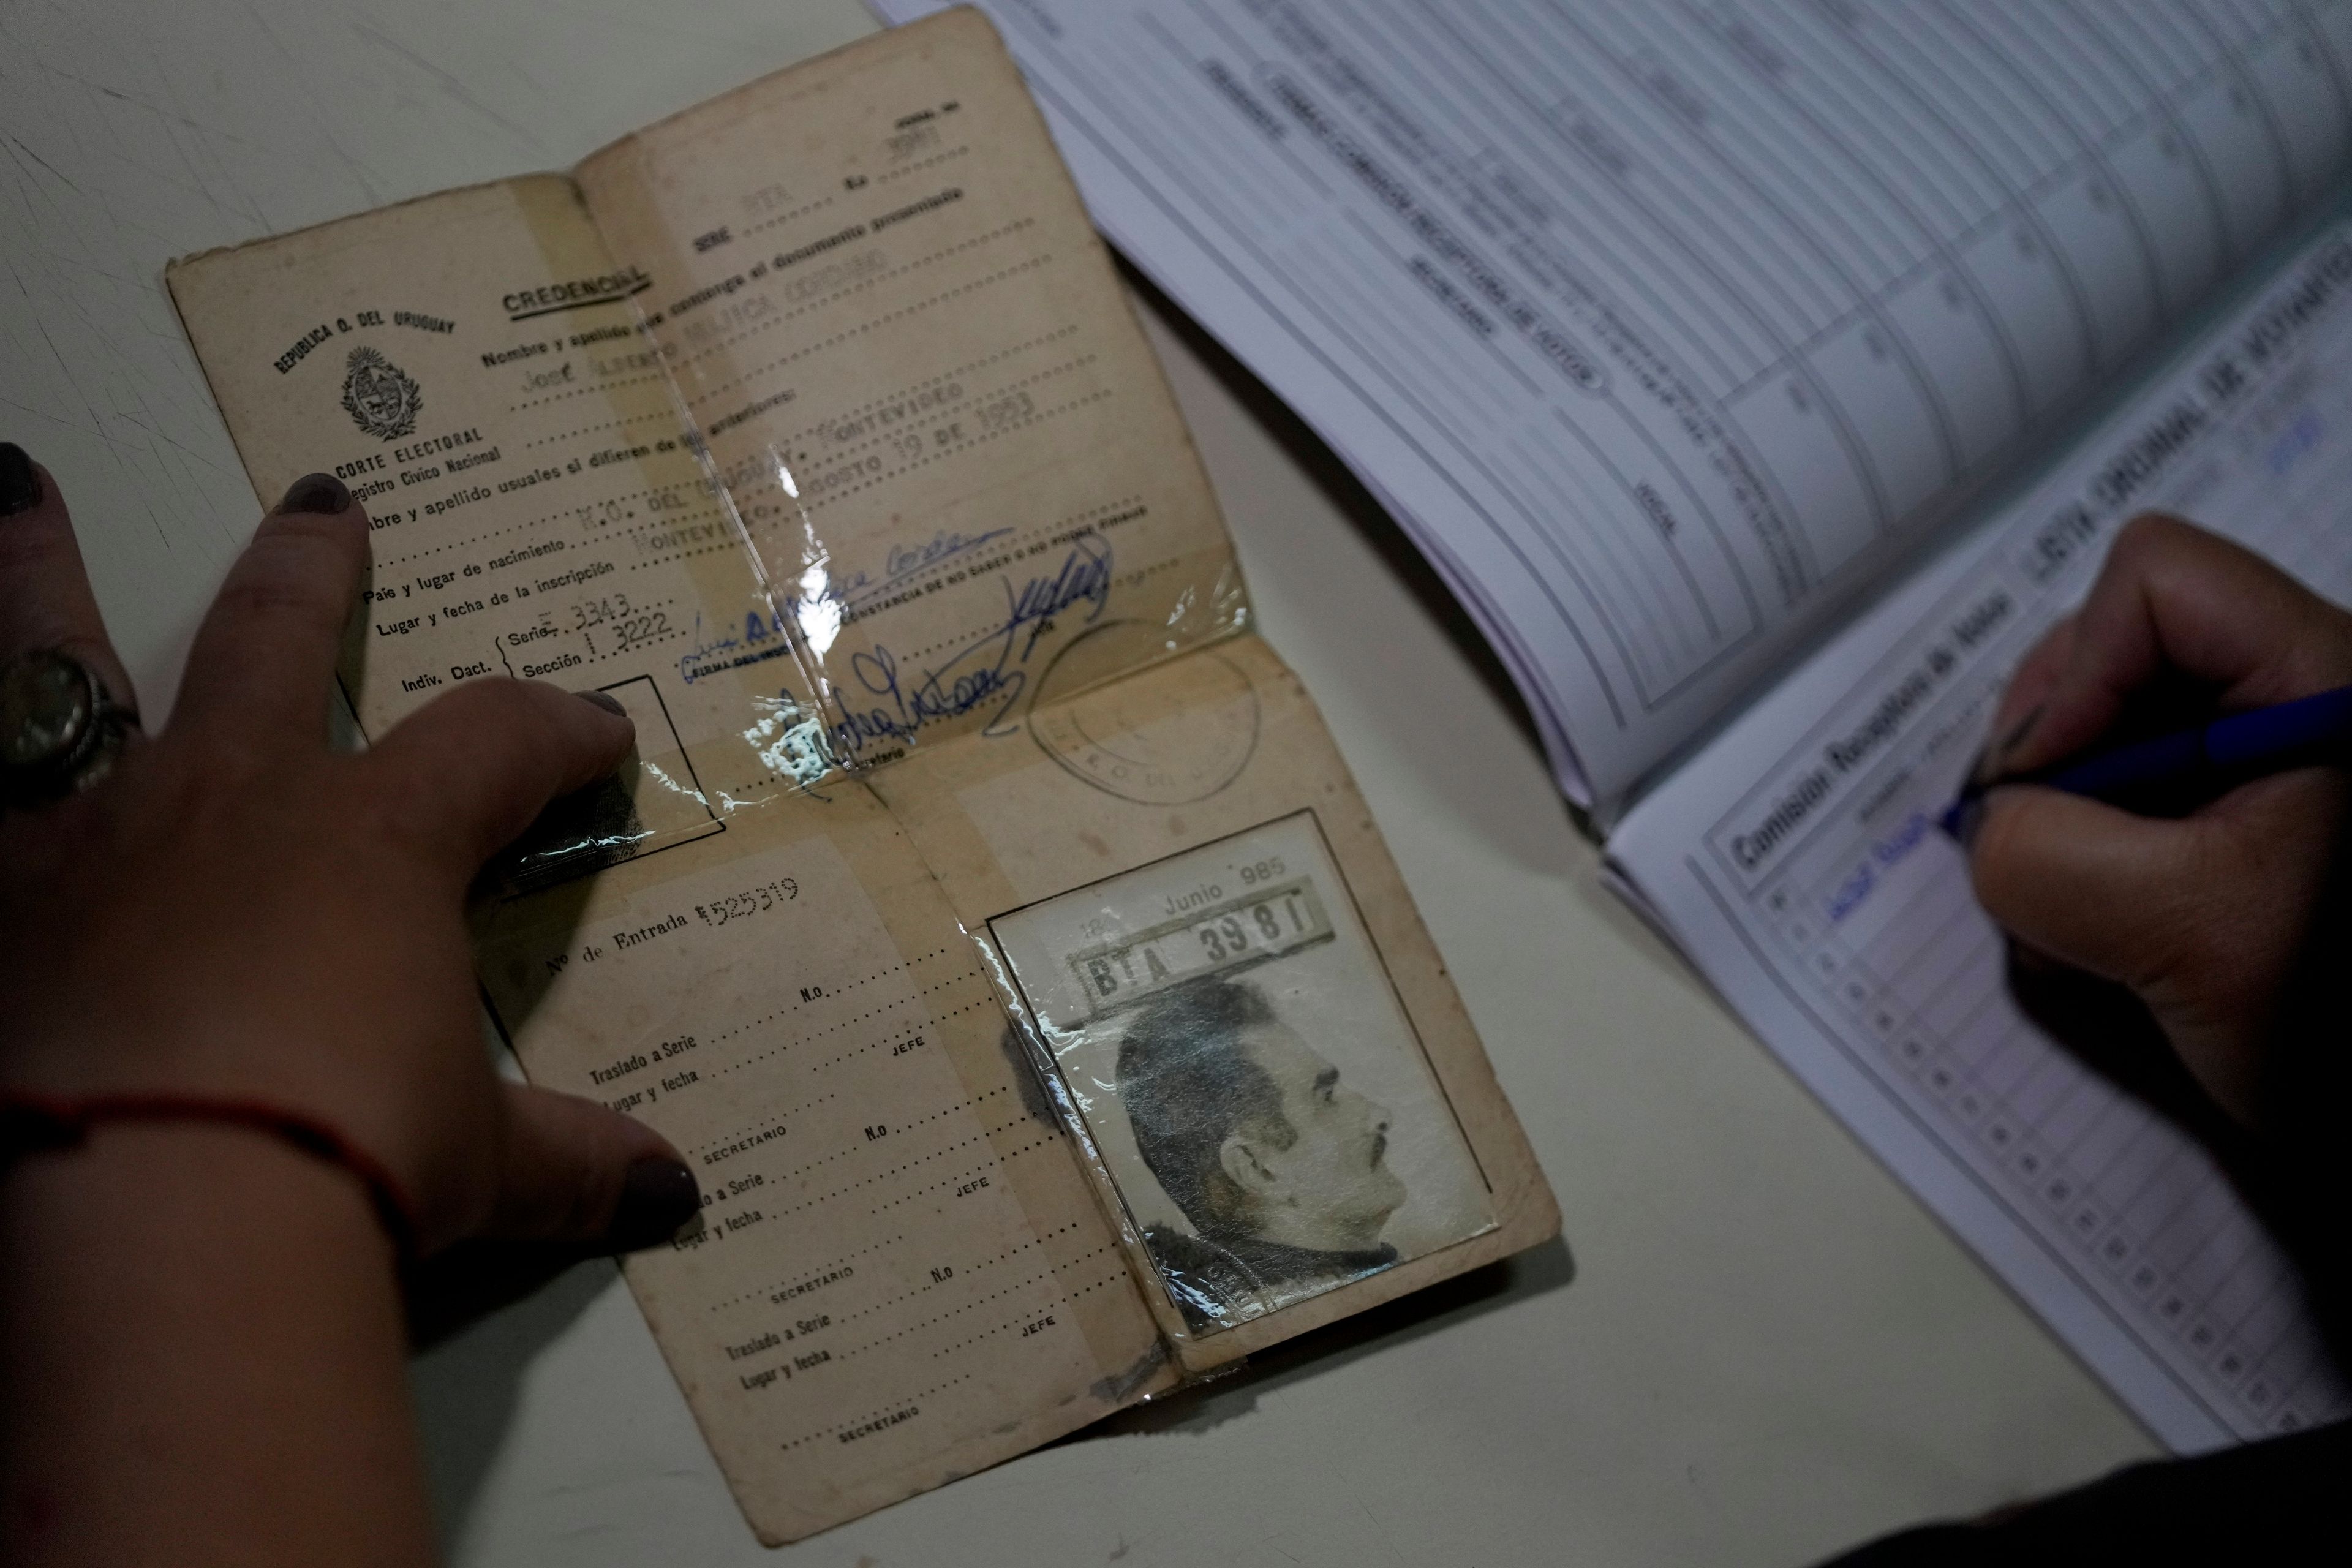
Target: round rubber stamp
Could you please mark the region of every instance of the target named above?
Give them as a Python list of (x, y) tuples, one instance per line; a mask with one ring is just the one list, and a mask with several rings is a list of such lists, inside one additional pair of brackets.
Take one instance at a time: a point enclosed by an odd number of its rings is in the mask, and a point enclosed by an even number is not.
[(1180, 805), (1205, 798), (1226, 787), (1245, 769), (1256, 747), (1260, 720), (1258, 695), (1242, 670), (1213, 650), (1192, 654), (1187, 667), (1201, 678), (1180, 696), (1158, 682), (1122, 679), (1065, 700), (1058, 693), (1084, 686), (1089, 674), (1140, 663), (1139, 642), (1162, 632), (1144, 622), (1115, 622), (1091, 628), (1061, 649), (1040, 680), (1028, 720), (1030, 734), (1045, 754), (1077, 779), (1119, 798), (1148, 805)]

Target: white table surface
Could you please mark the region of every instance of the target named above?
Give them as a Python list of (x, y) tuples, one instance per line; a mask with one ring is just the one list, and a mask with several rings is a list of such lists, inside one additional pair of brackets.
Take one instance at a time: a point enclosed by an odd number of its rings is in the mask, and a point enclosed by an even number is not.
[[(2151, 1453), (2151, 1441), (2062, 1349), (1772, 1062), (1669, 952), (1606, 893), (1518, 716), (1482, 673), (1476, 639), (1388, 522), (1262, 393), (1146, 312), (1227, 510), (1267, 635), (1316, 693), (1382, 826), (1562, 1204), (1568, 1243), (1265, 1357), (1256, 1368), (775, 1553), (758, 1547), (740, 1520), (634, 1305), (608, 1264), (590, 1265), (419, 1360), (414, 1379), (450, 1555), (465, 1564), (900, 1564), (1796, 1563), (1908, 1520), (1982, 1510)], [(457, 184), (568, 163), (616, 135), (871, 27), (855, 0), (371, 0), (0, 1), (0, 436), (28, 447), (67, 487), (99, 594), (152, 715), (162, 712), (196, 617), (257, 516), (253, 498), (160, 282), (166, 259)]]

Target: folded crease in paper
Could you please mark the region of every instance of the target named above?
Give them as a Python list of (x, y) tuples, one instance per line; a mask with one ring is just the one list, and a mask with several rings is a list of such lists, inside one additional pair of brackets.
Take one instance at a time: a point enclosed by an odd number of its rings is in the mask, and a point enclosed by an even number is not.
[(1259, 638), (1213, 497), (1128, 303), (1020, 79), (985, 20), (960, 11), (782, 72), (626, 138), (573, 170), (467, 188), (174, 264), (168, 283), (258, 494), (330, 467), (369, 509), (373, 561), (340, 673), (370, 737), (463, 681), (506, 675), (609, 692), (635, 721), (637, 748), (614, 780), (554, 806), (483, 879), (474, 916), (478, 962), (497, 1020), (532, 1078), (645, 1118), (684, 1151), (704, 1187), (699, 1219), (625, 1271), (719, 1464), (761, 1539), (787, 1542), (1014, 1455), (1271, 1343), (1554, 1235), (1558, 1210), (1379, 834), (1304, 689)]

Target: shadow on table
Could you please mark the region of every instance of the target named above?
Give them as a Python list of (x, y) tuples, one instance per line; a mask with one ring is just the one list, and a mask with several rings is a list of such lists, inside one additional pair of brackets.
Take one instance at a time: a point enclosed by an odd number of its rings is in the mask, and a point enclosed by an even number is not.
[(425, 1460), (436, 1519), (444, 1530), (468, 1517), (520, 1402), (521, 1378), (544, 1348), (564, 1332), (615, 1279), (615, 1265), (601, 1257), (569, 1267), (552, 1276), (536, 1273), (532, 1293), (516, 1298), (506, 1293), (513, 1283), (489, 1270), (482, 1281), (499, 1309), (485, 1316), (412, 1325), (420, 1349), (412, 1365), (411, 1386), (425, 1442)]
[[(2184, 1065), (2145, 1004), (2122, 986), (2032, 958), (2012, 946), (2007, 960), (2006, 984), (2022, 1011), (2084, 1065), (2196, 1141), (2279, 1242), (2299, 1272), (2312, 1318), (2338, 1368), (2352, 1368), (2352, 1248), (2346, 1245), (2343, 1215), (2352, 1205), (2352, 1164), (2341, 1130), (2345, 1106), (2352, 1106), (2352, 1062), (2340, 1048), (2341, 1026), (2312, 1020), (2288, 1021), (2278, 1029), (2270, 1092), (2272, 1127), (2267, 1137), (2251, 1133), (2223, 1111)], [(2330, 955), (2342, 952), (2347, 923), (2341, 913), (2317, 950)]]
[(1563, 1238), (1556, 1237), (1541, 1246), (1323, 1327), (1260, 1352), (1234, 1371), (1117, 1414), (1058, 1441), (1065, 1445), (1107, 1436), (1168, 1432), (1204, 1433), (1255, 1410), (1260, 1395), (1314, 1375), (1337, 1370), (1381, 1349), (1411, 1342), (1486, 1312), (1564, 1288), (1576, 1277), (1573, 1258)]

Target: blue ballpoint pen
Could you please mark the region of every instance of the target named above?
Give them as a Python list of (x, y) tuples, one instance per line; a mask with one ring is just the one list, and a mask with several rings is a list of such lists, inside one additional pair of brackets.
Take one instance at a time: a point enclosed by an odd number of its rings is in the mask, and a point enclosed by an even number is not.
[(2287, 702), (2225, 716), (2208, 723), (2026, 774), (1969, 784), (1939, 820), (1945, 832), (1965, 841), (1965, 829), (1988, 789), (2009, 784), (2037, 784), (2152, 816), (2179, 816), (2242, 783), (2289, 769), (2352, 758), (2352, 685)]

